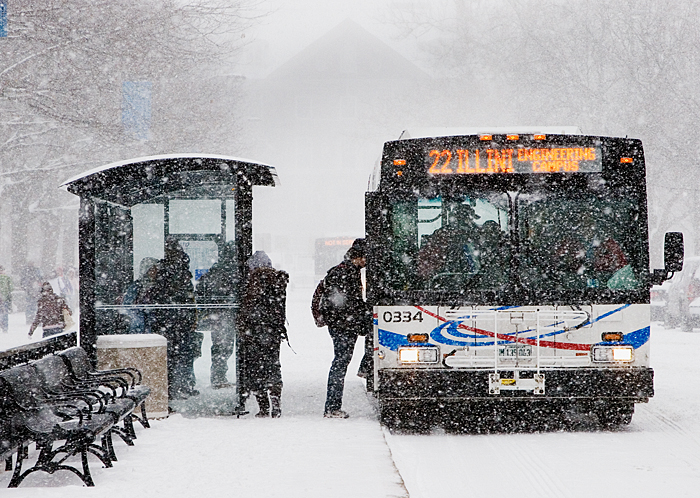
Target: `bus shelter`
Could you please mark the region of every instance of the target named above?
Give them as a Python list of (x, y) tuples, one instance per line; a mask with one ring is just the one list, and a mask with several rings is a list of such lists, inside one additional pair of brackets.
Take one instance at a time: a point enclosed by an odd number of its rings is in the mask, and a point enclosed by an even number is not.
[[(277, 178), (275, 167), (238, 158), (215, 155), (180, 154), (133, 159), (106, 165), (68, 180), (63, 185), (68, 191), (80, 197), (79, 226), (80, 328), (80, 344), (95, 361), (97, 336), (129, 333), (129, 309), (144, 306), (123, 304), (126, 291), (139, 276), (139, 268), (144, 259), (160, 260), (164, 255), (166, 244), (176, 240), (188, 255), (194, 285), (216, 263), (227, 246), (227, 258), (233, 253), (236, 282), (245, 282), (246, 262), (252, 251), (252, 190), (254, 186), (276, 186)], [(169, 307), (205, 310), (237, 308), (237, 294), (193, 302), (169, 303)]]

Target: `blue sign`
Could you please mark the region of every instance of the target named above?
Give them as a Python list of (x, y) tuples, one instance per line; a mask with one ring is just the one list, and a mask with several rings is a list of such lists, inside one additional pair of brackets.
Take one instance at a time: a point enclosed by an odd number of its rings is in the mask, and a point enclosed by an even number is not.
[(151, 101), (152, 83), (145, 81), (133, 81), (131, 82), (123, 82), (122, 89), (122, 122), (124, 127), (125, 133), (133, 138), (140, 140), (147, 140), (149, 136), (149, 132), (151, 116)]
[(0, 0), (0, 37), (7, 37), (7, 4), (5, 0)]

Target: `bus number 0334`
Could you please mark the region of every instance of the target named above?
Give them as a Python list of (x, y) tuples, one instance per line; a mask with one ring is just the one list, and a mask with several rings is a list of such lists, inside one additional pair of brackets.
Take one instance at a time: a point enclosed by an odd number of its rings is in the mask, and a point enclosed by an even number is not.
[(422, 322), (423, 320), (422, 312), (420, 310), (414, 314), (410, 311), (398, 311), (390, 312), (392, 311), (387, 311), (383, 313), (382, 318), (384, 322), (406, 322), (417, 321)]

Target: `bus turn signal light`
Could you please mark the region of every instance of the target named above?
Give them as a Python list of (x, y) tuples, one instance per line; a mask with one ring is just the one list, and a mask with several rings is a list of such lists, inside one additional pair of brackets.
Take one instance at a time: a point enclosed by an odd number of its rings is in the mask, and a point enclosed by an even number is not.
[(602, 341), (609, 342), (621, 342), (623, 339), (623, 334), (620, 332), (606, 332), (602, 334)]
[(428, 342), (429, 336), (428, 334), (407, 334), (407, 339), (409, 343), (424, 343)]

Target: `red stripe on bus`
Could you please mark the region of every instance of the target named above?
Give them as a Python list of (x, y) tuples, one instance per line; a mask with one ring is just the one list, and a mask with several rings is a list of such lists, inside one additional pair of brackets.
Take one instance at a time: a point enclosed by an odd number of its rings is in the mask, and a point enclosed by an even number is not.
[[(536, 339), (526, 338), (515, 338), (511, 336), (502, 334), (496, 334), (493, 332), (466, 326), (458, 322), (457, 327), (463, 329), (497, 339), (506, 340), (510, 342), (517, 342), (525, 344), (537, 346), (538, 341)], [(563, 343), (559, 343), (552, 341), (546, 341), (540, 340), (538, 346), (556, 349), (589, 351), (591, 346), (590, 344)], [(416, 305), (415, 308), (428, 315), (444, 322), (451, 321)]]

